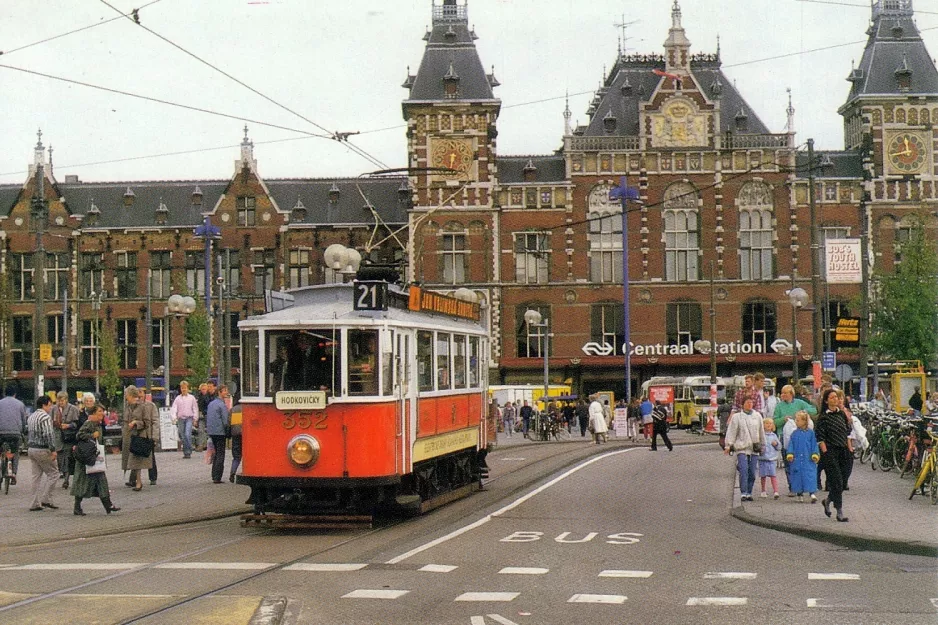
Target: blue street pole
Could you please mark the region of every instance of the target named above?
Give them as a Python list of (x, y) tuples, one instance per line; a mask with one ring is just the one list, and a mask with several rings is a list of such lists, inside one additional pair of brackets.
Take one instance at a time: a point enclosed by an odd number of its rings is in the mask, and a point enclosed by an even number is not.
[[(206, 214), (202, 225), (195, 228), (194, 233), (194, 237), (203, 238), (205, 247), (204, 252), (204, 257), (205, 273), (204, 277), (205, 299), (206, 312), (210, 324), (213, 317), (212, 312), (211, 279), (211, 259), (212, 239), (220, 238), (221, 232), (219, 228), (211, 224), (208, 214)], [(215, 333), (210, 332), (210, 338)]]
[(620, 200), (622, 207), (622, 268), (623, 290), (624, 355), (625, 359), (625, 381), (626, 403), (631, 403), (631, 385), (630, 320), (628, 248), (628, 200), (639, 201), (638, 189), (628, 187), (626, 176), (621, 176), (620, 185), (611, 189), (609, 195), (609, 200)]

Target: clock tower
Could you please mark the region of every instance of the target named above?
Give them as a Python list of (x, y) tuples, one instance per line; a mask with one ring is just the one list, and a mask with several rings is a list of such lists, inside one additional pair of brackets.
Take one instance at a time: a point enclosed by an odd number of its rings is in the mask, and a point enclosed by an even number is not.
[[(493, 193), (497, 174), (495, 155), (496, 125), (501, 103), (492, 90), (499, 84), (493, 74), (485, 71), (475, 46), (476, 34), (469, 26), (467, 0), (432, 0), (432, 27), (425, 35), (426, 47), (418, 71), (408, 75), (403, 85), (409, 91), (402, 107), (407, 126), (409, 181), (412, 197), (410, 213), (411, 230), (410, 279), (438, 285), (490, 282), (495, 272), (492, 234), (495, 230)], [(465, 269), (453, 269), (461, 262), (456, 249), (463, 245), (492, 261), (465, 263)]]

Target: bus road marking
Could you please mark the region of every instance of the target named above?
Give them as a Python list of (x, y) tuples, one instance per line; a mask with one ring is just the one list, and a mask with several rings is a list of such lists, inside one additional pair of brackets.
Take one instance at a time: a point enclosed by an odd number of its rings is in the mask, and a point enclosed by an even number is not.
[(703, 577), (706, 579), (754, 579), (758, 576), (756, 573), (740, 572), (706, 572)]
[(599, 573), (598, 577), (621, 578), (647, 578), (653, 575), (653, 571), (625, 570), (604, 570)]
[(743, 606), (747, 605), (747, 598), (743, 597), (690, 597), (685, 605), (690, 606)]
[(837, 573), (808, 573), (808, 580), (839, 581), (856, 581), (860, 579), (859, 574)]

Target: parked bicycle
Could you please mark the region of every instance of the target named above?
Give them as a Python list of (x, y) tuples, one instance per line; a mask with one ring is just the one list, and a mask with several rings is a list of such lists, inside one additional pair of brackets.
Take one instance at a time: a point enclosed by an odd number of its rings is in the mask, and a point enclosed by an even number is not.
[(0, 448), (0, 479), (2, 479), (2, 488), (4, 494), (8, 494), (10, 485), (15, 484), (16, 478), (13, 469), (14, 450), (13, 452), (8, 443), (4, 442)]
[(929, 492), (931, 503), (934, 505), (938, 504), (938, 443), (938, 436), (930, 431), (925, 431), (932, 441), (928, 452), (922, 462), (922, 466), (917, 479), (910, 493), (909, 497), (910, 501), (919, 490), (924, 497), (926, 488)]

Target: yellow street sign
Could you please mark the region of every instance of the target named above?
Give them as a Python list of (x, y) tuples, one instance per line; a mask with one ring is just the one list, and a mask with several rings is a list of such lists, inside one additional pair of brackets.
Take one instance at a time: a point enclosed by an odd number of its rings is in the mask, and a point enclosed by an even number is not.
[(52, 344), (39, 344), (39, 360), (44, 362), (52, 359)]

